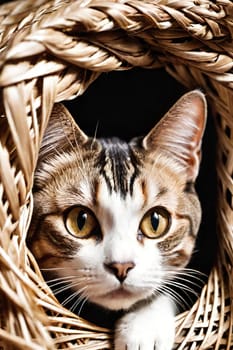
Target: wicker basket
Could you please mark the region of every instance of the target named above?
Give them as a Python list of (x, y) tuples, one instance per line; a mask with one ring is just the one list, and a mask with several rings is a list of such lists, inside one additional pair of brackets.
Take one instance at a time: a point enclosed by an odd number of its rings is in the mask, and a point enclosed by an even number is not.
[(41, 141), (53, 104), (82, 94), (101, 73), (138, 67), (155, 69), (162, 67), (177, 80), (189, 88), (201, 85), (215, 111), (213, 119), (216, 123), (218, 147), (217, 157), (218, 197), (217, 219), (218, 223), (218, 259), (198, 300), (191, 309), (177, 316), (176, 349), (233, 349), (233, 278), (232, 274), (233, 252), (232, 228), (233, 224), (233, 81), (233, 0), (69, 0), (20, 0), (0, 5), (0, 26), (1, 44), (0, 59), (1, 69), (0, 78), (1, 96), (0, 137), (0, 311), (0, 349), (8, 350), (15, 349), (39, 350), (46, 349), (111, 349), (111, 331), (99, 328), (77, 317), (58, 303), (44, 283), (36, 263), (25, 243), (33, 205), (31, 193), (33, 174)]

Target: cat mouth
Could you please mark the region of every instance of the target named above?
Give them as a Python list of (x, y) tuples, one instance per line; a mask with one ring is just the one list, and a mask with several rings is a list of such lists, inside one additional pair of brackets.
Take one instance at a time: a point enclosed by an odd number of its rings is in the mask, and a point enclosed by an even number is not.
[(121, 286), (121, 287), (118, 288), (109, 292), (104, 296), (107, 298), (117, 299), (126, 298), (132, 298), (134, 295), (134, 293)]
[(120, 287), (112, 290), (104, 294), (100, 299), (96, 300), (97, 303), (112, 310), (125, 310), (130, 308), (130, 307), (144, 298), (144, 295), (135, 291), (130, 290), (125, 287), (121, 286)]
[(106, 292), (100, 296), (95, 295), (92, 299), (93, 302), (111, 310), (120, 310), (129, 309), (133, 305), (141, 300), (145, 299), (145, 294), (134, 289), (133, 290), (125, 287), (126, 286), (121, 286)]

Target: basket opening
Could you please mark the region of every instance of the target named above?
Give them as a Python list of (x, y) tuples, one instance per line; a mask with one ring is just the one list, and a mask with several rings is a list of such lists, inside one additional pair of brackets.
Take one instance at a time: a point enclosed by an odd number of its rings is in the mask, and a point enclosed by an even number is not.
[[(87, 135), (92, 136), (96, 133), (97, 137), (104, 137), (117, 136), (123, 139), (128, 140), (136, 136), (146, 134), (173, 104), (187, 89), (170, 76), (164, 69), (148, 70), (136, 68), (128, 71), (103, 74), (93, 83), (82, 96), (70, 101), (64, 101), (64, 103), (71, 113), (81, 128)], [(216, 197), (215, 152), (214, 154), (216, 136), (213, 122), (209, 116), (203, 144), (203, 154), (201, 167), (196, 186), (201, 202), (203, 211), (203, 217), (195, 250), (191, 261), (189, 267), (206, 274), (206, 278), (201, 277), (205, 283), (214, 261), (216, 254), (216, 222), (215, 224)], [(99, 322), (100, 308), (94, 309), (86, 304), (83, 308), (83, 314), (88, 316), (88, 320), (103, 326), (111, 327), (111, 324), (106, 324), (105, 319), (105, 315)], [(193, 294), (187, 296), (187, 292), (179, 289), (177, 292), (186, 300), (190, 308), (198, 296)], [(200, 294), (202, 288), (204, 283), (196, 283), (199, 285), (195, 287), (195, 293)], [(187, 286), (194, 287), (191, 282), (187, 282)], [(112, 320), (115, 320), (118, 315), (114, 315)], [(107, 315), (108, 323), (110, 319)]]
[(128, 140), (136, 136), (140, 136), (146, 134), (155, 124), (187, 89), (180, 84), (162, 69), (148, 70), (139, 68), (135, 68), (131, 70), (121, 72), (115, 71), (101, 75), (97, 80), (93, 82), (83, 95), (74, 100), (66, 101), (65, 104), (82, 129), (91, 137), (97, 132), (97, 137), (106, 137), (117, 136), (123, 139)]

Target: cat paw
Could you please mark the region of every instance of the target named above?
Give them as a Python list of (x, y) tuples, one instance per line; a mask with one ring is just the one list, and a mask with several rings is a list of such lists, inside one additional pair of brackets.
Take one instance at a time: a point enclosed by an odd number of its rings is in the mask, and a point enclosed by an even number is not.
[(148, 305), (144, 308), (127, 314), (118, 322), (115, 333), (114, 346), (114, 350), (172, 350), (174, 341), (175, 325), (173, 311), (165, 298), (161, 297), (160, 303), (156, 303), (156, 305)]

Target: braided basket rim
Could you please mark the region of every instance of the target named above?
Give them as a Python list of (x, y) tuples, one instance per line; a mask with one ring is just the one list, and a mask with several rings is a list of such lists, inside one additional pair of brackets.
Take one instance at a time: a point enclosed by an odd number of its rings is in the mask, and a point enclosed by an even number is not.
[(74, 98), (84, 93), (89, 86), (101, 73), (131, 69), (137, 67), (152, 69), (164, 67), (166, 71), (188, 88), (199, 86), (205, 91), (209, 102), (213, 104), (215, 112), (214, 119), (218, 138), (217, 171), (219, 183), (218, 194), (218, 226), (219, 246), (218, 259), (198, 300), (189, 311), (176, 316), (176, 349), (233, 349), (232, 263), (233, 259), (232, 221), (232, 141), (231, 137), (233, 101), (233, 63), (232, 52), (233, 30), (233, 5), (231, 0), (176, 0), (112, 0), (108, 1), (88, 0), (67, 1), (63, 0), (18, 0), (0, 5), (0, 36), (1, 40), (0, 63), (1, 114), (0, 121), (0, 262), (0, 293), (1, 297), (0, 348), (4, 349), (67, 349), (76, 346), (80, 349), (111, 349), (111, 331), (99, 328), (79, 318), (61, 306), (44, 283), (36, 262), (25, 243), (33, 207), (32, 195), (33, 175), (43, 134), (54, 103)]

